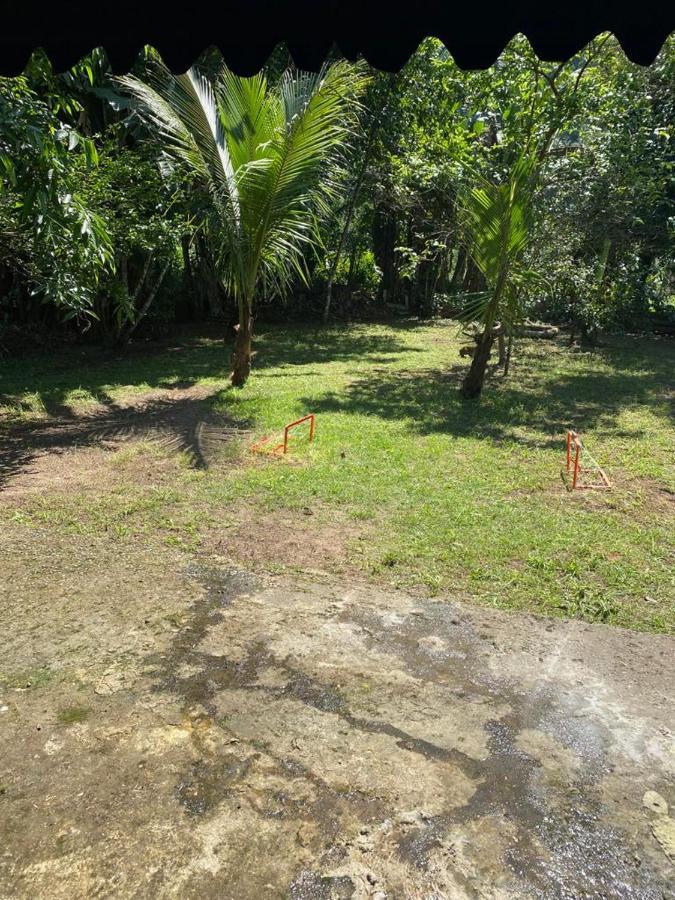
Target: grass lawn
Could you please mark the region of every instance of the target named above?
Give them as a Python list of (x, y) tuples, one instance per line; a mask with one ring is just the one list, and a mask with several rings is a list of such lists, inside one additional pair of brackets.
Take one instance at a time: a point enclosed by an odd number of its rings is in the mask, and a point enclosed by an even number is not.
[[(675, 471), (673, 341), (618, 338), (593, 353), (570, 350), (562, 342), (530, 341), (518, 345), (510, 378), (492, 377), (479, 404), (462, 402), (456, 390), (467, 365), (458, 358), (459, 337), (453, 322), (429, 324), (357, 325), (332, 329), (264, 327), (258, 337), (254, 375), (239, 393), (227, 387), (227, 351), (219, 339), (201, 335), (162, 349), (137, 349), (120, 359), (80, 349), (0, 363), (0, 437), (36, 421), (100, 416), (159, 390), (202, 388), (209, 398), (175, 401), (208, 408), (212, 432), (231, 419), (248, 432), (216, 446), (205, 467), (194, 468), (188, 455), (143, 440), (108, 453), (83, 440), (95, 457), (95, 477), (77, 476), (77, 451), (61, 456), (73, 469), (73, 478), (43, 479), (38, 490), (0, 492), (0, 520), (83, 533), (107, 533), (113, 541), (163, 541), (184, 547), (187, 554), (219, 554), (267, 568), (312, 568), (312, 553), (323, 550), (316, 569), (354, 575), (507, 608), (614, 623), (645, 630), (668, 631), (675, 626)], [(616, 484), (611, 492), (566, 493), (560, 477), (566, 428), (575, 427)], [(265, 458), (247, 452), (254, 437), (279, 432), (284, 424), (309, 411), (317, 413), (317, 440), (311, 446), (298, 437), (288, 460)], [(9, 489), (29, 465), (14, 445), (14, 457), (0, 465)], [(192, 452), (199, 442), (199, 416), (190, 415), (176, 445)]]

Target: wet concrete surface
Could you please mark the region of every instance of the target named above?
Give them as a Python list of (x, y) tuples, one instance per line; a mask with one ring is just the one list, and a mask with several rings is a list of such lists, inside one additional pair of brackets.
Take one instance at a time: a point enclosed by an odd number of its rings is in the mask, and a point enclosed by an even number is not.
[[(0, 776), (0, 897), (119, 897), (318, 898), (527, 898), (657, 900), (675, 897), (668, 836), (675, 797), (673, 727), (673, 640), (578, 623), (550, 622), (355, 585), (258, 578), (236, 569), (197, 563), (175, 574), (185, 601), (149, 639), (124, 652), (125, 616), (99, 625), (124, 668), (101, 674), (94, 641), (69, 648), (56, 677), (34, 691), (5, 685), (0, 701), (10, 700), (0, 725), (3, 760)], [(56, 713), (75, 697), (92, 711), (85, 722), (65, 728)], [(154, 623), (155, 605), (141, 591), (135, 613)], [(52, 668), (60, 650), (42, 635)]]

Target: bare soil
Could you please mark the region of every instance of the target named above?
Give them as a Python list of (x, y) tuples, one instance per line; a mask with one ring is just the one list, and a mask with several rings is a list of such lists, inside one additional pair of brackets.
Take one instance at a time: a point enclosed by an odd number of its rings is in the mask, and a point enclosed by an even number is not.
[(505, 614), (329, 578), (267, 577), (225, 564), (221, 553), (189, 562), (182, 551), (139, 545), (123, 549), (112, 539), (48, 533), (16, 523), (0, 533), (2, 648), (0, 686), (0, 897), (9, 898), (141, 897), (288, 898), (655, 898), (671, 897), (675, 791), (673, 639), (612, 628)]
[[(77, 476), (97, 454), (116, 451), (127, 443), (151, 439), (169, 450), (186, 454), (196, 468), (205, 468), (217, 447), (243, 431), (243, 426), (230, 420), (227, 416), (212, 409), (208, 401), (216, 395), (203, 386), (149, 391), (120, 403), (111, 401), (88, 407), (85, 412), (64, 408), (59, 415), (37, 419), (21, 424), (9, 425), (5, 422), (0, 430), (0, 489), (16, 491), (38, 489), (45, 479), (53, 486), (59, 467), (64, 474), (74, 471)], [(88, 458), (82, 455), (85, 450), (91, 451)]]
[(233, 518), (237, 523), (235, 527), (224, 529), (214, 526), (203, 541), (204, 547), (226, 561), (233, 560), (247, 569), (273, 571), (287, 570), (319, 574), (327, 573), (355, 576), (356, 570), (350, 559), (353, 543), (367, 540), (369, 527), (366, 523), (354, 521), (334, 511), (315, 505), (300, 508), (275, 510), (262, 514), (255, 514), (244, 506), (238, 508)]

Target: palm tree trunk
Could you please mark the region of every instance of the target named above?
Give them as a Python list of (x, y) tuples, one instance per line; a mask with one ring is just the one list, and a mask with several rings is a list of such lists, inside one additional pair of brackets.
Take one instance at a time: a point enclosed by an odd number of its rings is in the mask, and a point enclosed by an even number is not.
[(232, 371), (231, 376), (231, 383), (233, 387), (243, 387), (249, 377), (251, 369), (252, 343), (253, 327), (252, 306), (249, 301), (245, 300), (240, 303), (239, 312), (239, 322), (235, 329), (236, 333), (233, 351), (231, 358)]
[(475, 399), (479, 397), (482, 391), (493, 339), (492, 330), (486, 328), (475, 351), (469, 371), (466, 376), (462, 385), (461, 392), (462, 396), (466, 399)]
[(466, 376), (461, 388), (461, 394), (464, 399), (477, 399), (482, 392), (490, 353), (494, 337), (493, 330), (507, 277), (507, 270), (503, 268), (495, 287), (493, 297), (488, 308), (484, 323), (484, 330), (476, 348), (469, 371)]

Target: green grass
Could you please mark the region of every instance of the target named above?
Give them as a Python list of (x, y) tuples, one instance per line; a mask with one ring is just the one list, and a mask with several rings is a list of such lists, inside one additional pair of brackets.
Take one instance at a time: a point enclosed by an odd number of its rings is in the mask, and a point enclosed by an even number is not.
[(67, 726), (84, 723), (88, 718), (91, 712), (88, 708), (80, 706), (71, 706), (59, 710), (57, 714), (57, 719), (60, 724)]
[[(231, 444), (228, 460), (202, 472), (178, 465), (169, 484), (121, 483), (93, 508), (91, 494), (45, 495), (2, 512), (25, 521), (82, 532), (106, 532), (121, 540), (146, 533), (194, 551), (213, 524), (235, 527), (242, 504), (252, 513), (311, 506), (325, 525), (337, 511), (336, 530), (352, 520), (356, 536), (349, 547), (350, 564), (378, 582), (426, 589), (497, 606), (661, 631), (673, 629), (675, 544), (672, 341), (622, 338), (592, 353), (570, 351), (562, 342), (532, 341), (518, 345), (510, 379), (492, 378), (479, 404), (461, 402), (457, 388), (465, 367), (456, 354), (460, 341), (455, 324), (358, 325), (336, 329), (268, 328), (258, 337), (254, 373), (248, 385), (239, 393), (226, 387), (226, 350), (217, 339), (193, 338), (183, 346), (117, 360), (79, 351), (2, 365), (6, 420), (59, 413), (95, 402), (112, 403), (152, 388), (207, 383), (219, 392), (211, 403), (261, 436), (280, 431), (285, 423), (309, 411), (317, 413), (317, 441), (310, 447), (299, 437), (290, 461), (252, 458), (243, 442)], [(569, 495), (559, 476), (566, 428), (574, 426), (616, 483), (612, 492)]]

